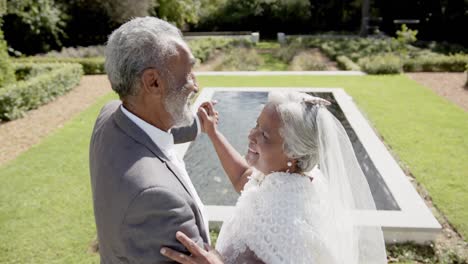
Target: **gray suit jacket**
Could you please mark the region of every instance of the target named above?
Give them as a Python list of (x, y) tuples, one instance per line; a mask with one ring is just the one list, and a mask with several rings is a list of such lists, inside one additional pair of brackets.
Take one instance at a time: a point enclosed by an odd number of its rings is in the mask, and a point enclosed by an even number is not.
[[(146, 133), (128, 118), (120, 109), (121, 101), (112, 101), (103, 107), (95, 124), (90, 143), (90, 170), (94, 209), (97, 230), (101, 263), (167, 263), (171, 261), (159, 254), (161, 246), (166, 246), (183, 252), (187, 251), (175, 238), (176, 231), (180, 230), (187, 234), (199, 244), (208, 243), (208, 233), (203, 223), (202, 216), (190, 190), (183, 181), (178, 170), (168, 159)], [(181, 143), (193, 140), (197, 134), (197, 126), (195, 121), (191, 126), (179, 129), (172, 129), (175, 143)]]

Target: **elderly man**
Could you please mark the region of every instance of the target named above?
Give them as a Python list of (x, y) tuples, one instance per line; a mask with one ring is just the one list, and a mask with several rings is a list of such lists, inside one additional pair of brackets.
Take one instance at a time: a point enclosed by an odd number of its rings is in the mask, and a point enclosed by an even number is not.
[(190, 97), (199, 90), (192, 70), (195, 60), (178, 29), (165, 21), (151, 17), (132, 19), (113, 32), (109, 38), (106, 50), (106, 69), (112, 88), (119, 96), (122, 101), (112, 101), (103, 107), (96, 121), (92, 135), (90, 147), (90, 169), (93, 199), (101, 263), (166, 263), (171, 261), (160, 254), (161, 247), (168, 247), (183, 252), (188, 252), (175, 238), (176, 231), (182, 231), (201, 246), (209, 242), (208, 220), (203, 212), (203, 205), (187, 174), (183, 161), (175, 157), (174, 144), (187, 142), (195, 139), (201, 128), (198, 120), (190, 111), (188, 104)]

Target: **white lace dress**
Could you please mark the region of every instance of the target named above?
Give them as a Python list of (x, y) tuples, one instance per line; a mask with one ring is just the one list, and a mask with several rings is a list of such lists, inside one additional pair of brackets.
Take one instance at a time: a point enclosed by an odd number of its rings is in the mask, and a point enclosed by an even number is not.
[(318, 177), (313, 178), (297, 174), (276, 172), (265, 176), (258, 173), (253, 175), (246, 185), (236, 205), (233, 217), (224, 223), (219, 235), (216, 248), (225, 259), (225, 263), (255, 263), (262, 262), (270, 264), (281, 263), (336, 263), (328, 250), (327, 243), (321, 238), (325, 237), (316, 227), (326, 220), (321, 217), (321, 212), (327, 208), (325, 203), (319, 199), (323, 183)]

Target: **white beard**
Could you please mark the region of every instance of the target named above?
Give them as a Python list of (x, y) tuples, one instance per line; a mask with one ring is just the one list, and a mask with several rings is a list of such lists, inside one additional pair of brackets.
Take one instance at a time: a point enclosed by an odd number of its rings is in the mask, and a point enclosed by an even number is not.
[[(167, 109), (171, 114), (173, 121), (174, 122), (173, 127), (182, 127), (187, 126), (192, 124), (194, 118), (190, 110), (190, 105), (187, 101), (183, 107), (183, 109), (181, 112), (180, 109), (181, 107), (173, 102), (172, 104), (167, 104)], [(170, 109), (173, 108), (175, 109)]]
[(184, 87), (178, 89), (173, 87), (172, 86), (172, 90), (165, 99), (165, 107), (166, 111), (170, 114), (173, 120), (173, 127), (182, 127), (187, 126), (192, 124), (194, 117), (190, 109), (190, 100), (192, 96), (192, 93), (186, 96), (185, 93), (185, 84)]

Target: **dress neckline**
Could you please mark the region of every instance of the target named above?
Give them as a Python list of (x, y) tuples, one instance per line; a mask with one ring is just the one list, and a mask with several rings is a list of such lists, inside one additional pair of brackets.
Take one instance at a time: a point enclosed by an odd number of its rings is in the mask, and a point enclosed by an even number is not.
[(265, 182), (273, 181), (277, 179), (282, 180), (286, 178), (293, 177), (298, 179), (301, 178), (306, 178), (310, 180), (310, 182), (313, 182), (313, 177), (311, 176), (297, 173), (281, 172), (272, 172), (266, 175), (258, 171), (255, 171), (252, 175), (251, 177), (256, 181), (259, 186), (263, 184)]

